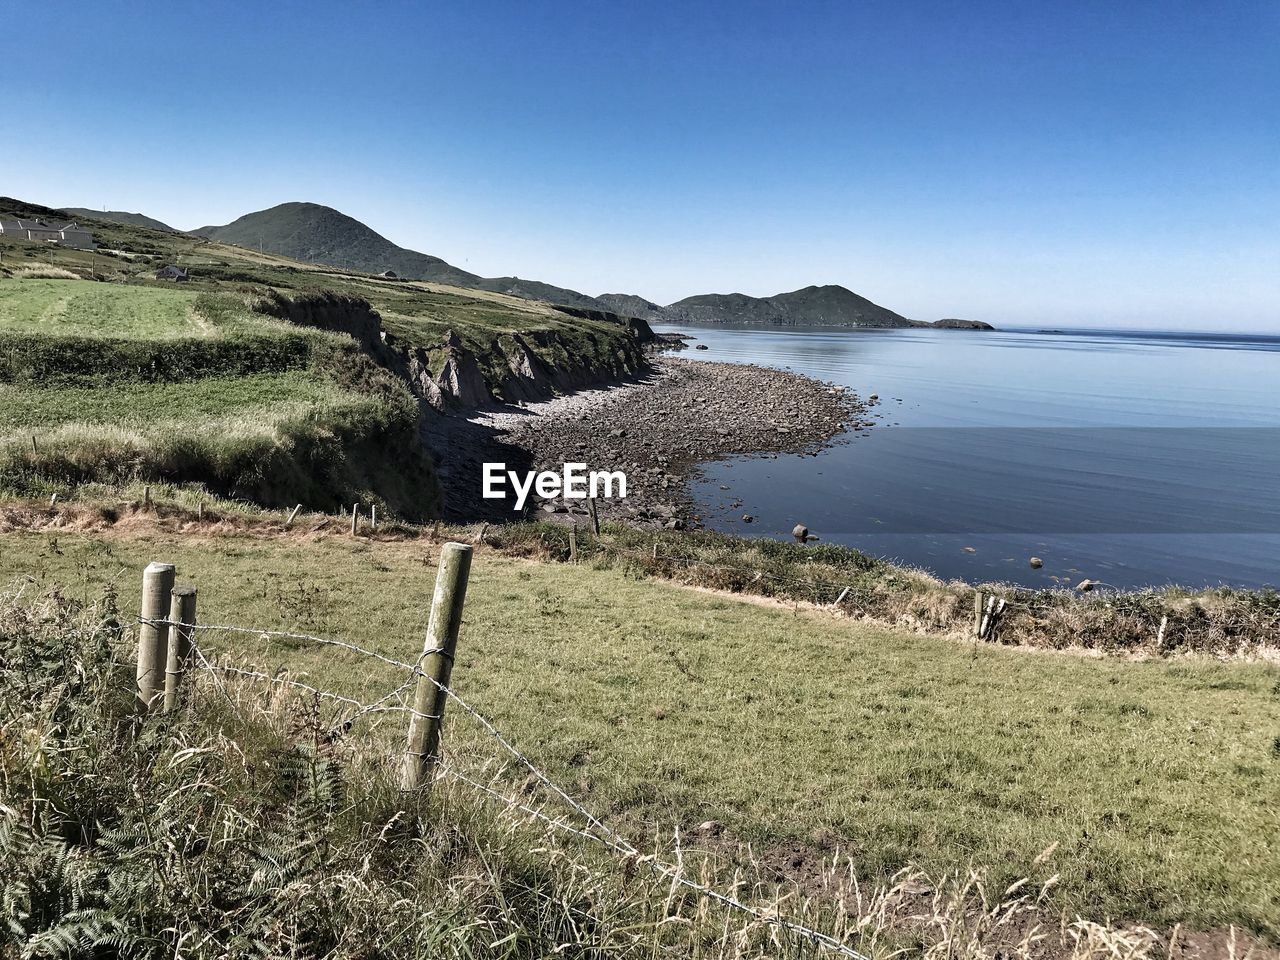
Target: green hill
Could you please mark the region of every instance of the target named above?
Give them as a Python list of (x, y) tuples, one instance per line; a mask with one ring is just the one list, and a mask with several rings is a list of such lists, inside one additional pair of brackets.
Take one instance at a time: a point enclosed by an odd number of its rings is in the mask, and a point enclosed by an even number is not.
[(357, 220), (327, 206), (303, 202), (290, 202), (240, 217), (228, 225), (202, 227), (191, 233), (221, 242), (271, 252), (295, 259), (376, 274), (391, 271), (402, 277), (469, 287), (474, 286), (480, 278), (439, 258), (400, 247)]
[(176, 229), (158, 220), (140, 213), (132, 213), (120, 211), (100, 211), (87, 208), (67, 207), (63, 211), (76, 218), (90, 218), (166, 232), (178, 232)]
[(392, 270), (399, 278), (435, 282), (582, 309), (612, 312), (609, 306), (586, 294), (544, 282), (513, 277), (484, 278), (449, 264), (441, 258), (400, 247), (361, 222), (330, 207), (313, 203), (291, 202), (243, 216), (229, 225), (201, 227), (191, 233), (217, 241), (270, 252), (304, 261), (377, 274)]
[(803, 326), (808, 325), (883, 328), (899, 328), (929, 325), (902, 316), (838, 285), (807, 286), (802, 289), (765, 298), (757, 298), (738, 293), (698, 295), (681, 300), (663, 309), (670, 319), (709, 322), (760, 323)]

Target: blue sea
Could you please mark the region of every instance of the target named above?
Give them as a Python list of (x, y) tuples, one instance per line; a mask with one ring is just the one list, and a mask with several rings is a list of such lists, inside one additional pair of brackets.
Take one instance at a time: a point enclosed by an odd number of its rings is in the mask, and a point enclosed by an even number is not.
[(1009, 582), (1038, 587), (1068, 586), (1086, 578), (1124, 589), (1166, 585), (1259, 587), (1280, 585), (1280, 337), (1142, 332), (855, 330), (678, 325), (659, 330), (690, 335), (710, 349), (683, 353), (683, 357), (779, 367), (843, 385), (864, 399), (878, 395), (871, 428), (843, 435), (835, 446), (814, 456), (744, 457), (709, 463), (692, 489), (708, 527), (747, 535), (786, 538), (798, 522), (827, 542), (841, 543), (952, 579)]

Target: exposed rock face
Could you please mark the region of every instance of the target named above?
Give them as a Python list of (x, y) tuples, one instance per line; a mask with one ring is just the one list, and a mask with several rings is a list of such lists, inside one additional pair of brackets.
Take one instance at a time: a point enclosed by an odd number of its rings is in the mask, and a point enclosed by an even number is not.
[(559, 312), (572, 316), (597, 322), (618, 324), (625, 327), (629, 333), (643, 343), (647, 343), (654, 340), (656, 336), (644, 318), (627, 316), (608, 311), (561, 305), (553, 305)]
[(452, 405), (473, 409), (493, 405), (494, 398), (475, 354), (463, 346), (461, 339), (450, 329), (446, 333), (444, 346), (448, 355), (439, 373), (434, 378), (435, 391), (426, 388), (425, 394), (439, 395), (445, 406)]
[(366, 352), (379, 359), (384, 348), (381, 317), (365, 299), (354, 296), (330, 292), (312, 293), (290, 298), (274, 290), (251, 301), (250, 306), (254, 311), (299, 325), (334, 332), (346, 333), (359, 342)]
[(350, 335), (375, 360), (407, 381), (414, 393), (439, 412), (486, 409), (504, 403), (540, 401), (561, 393), (630, 378), (649, 369), (644, 345), (657, 339), (646, 322), (596, 310), (568, 307), (556, 308), (567, 315), (620, 327), (615, 335), (589, 328), (571, 334), (558, 330), (536, 330), (499, 336), (489, 343), (467, 342), (451, 329), (437, 348), (406, 345), (383, 329), (380, 315), (363, 298), (331, 293), (308, 294), (293, 298), (273, 292), (252, 302), (255, 311), (304, 326)]

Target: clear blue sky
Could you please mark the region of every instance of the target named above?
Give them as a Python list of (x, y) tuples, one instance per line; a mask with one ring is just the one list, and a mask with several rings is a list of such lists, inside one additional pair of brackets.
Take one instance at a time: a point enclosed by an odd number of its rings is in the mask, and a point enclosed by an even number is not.
[(392, 239), (485, 275), (518, 274), (594, 293), (635, 292), (662, 303), (701, 292), (773, 293), (813, 283), (840, 283), (914, 318), (975, 317), (1005, 324), (1077, 324), (1280, 330), (1280, 2), (698, 2), (330, 2), (98, 4), (8, 1), (2, 14), (8, 66), (0, 74), (6, 146), (0, 152), (0, 192), (44, 203), (143, 211), (184, 229), (219, 222), (290, 199), (335, 205)]

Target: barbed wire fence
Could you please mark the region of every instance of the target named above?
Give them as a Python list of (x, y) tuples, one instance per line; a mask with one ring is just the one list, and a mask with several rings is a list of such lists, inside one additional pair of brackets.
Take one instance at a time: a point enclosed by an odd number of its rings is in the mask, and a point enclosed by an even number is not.
[[(300, 692), (315, 700), (333, 704), (338, 715), (327, 730), (331, 740), (349, 734), (359, 720), (376, 715), (397, 715), (409, 721), (399, 787), (408, 795), (429, 789), (436, 779), (449, 779), (556, 832), (571, 835), (624, 859), (627, 870), (642, 868), (672, 884), (773, 929), (791, 935), (827, 953), (859, 960), (872, 959), (842, 940), (688, 876), (682, 867), (645, 853), (574, 798), (484, 714), (454, 690), (450, 683), (473, 547), (462, 543), (445, 543), (442, 548), (426, 641), (414, 664), (350, 642), (303, 633), (230, 624), (199, 624), (196, 617), (196, 589), (175, 586), (176, 567), (153, 562), (144, 570), (142, 608), (138, 619), (137, 708), (142, 715), (171, 713), (179, 708), (188, 674), (198, 670), (210, 676), (220, 695), (232, 699), (223, 678), (232, 678)], [(210, 656), (196, 637), (221, 634), (341, 649), (395, 669), (398, 681), (384, 694), (368, 702), (252, 666), (220, 662)], [(575, 823), (569, 815), (554, 816), (489, 785), (442, 760), (441, 735), (446, 702), (454, 706), (580, 821)]]

